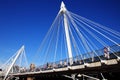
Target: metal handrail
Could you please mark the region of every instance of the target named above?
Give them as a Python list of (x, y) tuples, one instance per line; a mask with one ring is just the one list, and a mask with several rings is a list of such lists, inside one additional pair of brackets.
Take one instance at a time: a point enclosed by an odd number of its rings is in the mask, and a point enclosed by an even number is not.
[[(89, 63), (96, 62), (100, 61), (101, 58), (102, 60), (106, 59), (104, 56), (104, 48), (101, 48), (103, 49), (92, 51), (94, 52), (88, 52), (88, 53), (79, 55), (72, 58), (73, 62), (73, 64), (71, 65), (69, 63), (69, 59), (67, 59), (69, 58), (58, 61), (49, 63), (47, 63), (38, 67), (35, 67), (37, 68), (33, 71), (37, 71), (35, 72), (42, 70), (42, 71), (46, 70), (50, 70), (56, 68), (61, 68), (69, 66), (79, 65), (86, 63)], [(116, 45), (112, 45), (114, 46), (110, 46), (110, 50), (112, 51), (109, 52), (110, 58), (108, 59), (114, 59), (118, 57), (116, 56), (120, 56), (120, 46)], [(26, 72), (29, 72), (29, 70), (26, 70)], [(97, 55), (94, 53), (95, 51), (97, 54)], [(80, 56), (82, 55), (82, 57)], [(88, 55), (89, 54), (89, 57)]]

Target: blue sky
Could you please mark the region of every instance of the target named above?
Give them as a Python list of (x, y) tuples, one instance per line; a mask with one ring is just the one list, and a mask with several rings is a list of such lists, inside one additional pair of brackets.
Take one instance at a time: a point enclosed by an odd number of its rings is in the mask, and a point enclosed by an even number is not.
[[(32, 58), (36, 53), (40, 45), (40, 44), (51, 25), (58, 12), (60, 8), (60, 5), (62, 0), (0, 0), (0, 63), (4, 62), (11, 56), (23, 45), (25, 45), (26, 54), (28, 58), (29, 63), (31, 62)], [(118, 0), (63, 0), (65, 4), (67, 9), (72, 12), (82, 16), (88, 19), (92, 20), (105, 26), (109, 26), (111, 28), (120, 32), (120, 1)]]

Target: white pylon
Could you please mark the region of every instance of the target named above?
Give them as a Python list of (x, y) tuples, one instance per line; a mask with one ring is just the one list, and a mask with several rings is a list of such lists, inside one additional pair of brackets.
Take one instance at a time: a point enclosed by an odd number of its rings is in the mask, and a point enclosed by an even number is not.
[(20, 55), (24, 50), (24, 44), (17, 52), (17, 53), (10, 66), (5, 74), (5, 76), (3, 80), (6, 80), (7, 77), (14, 64)]
[(66, 10), (67, 10), (64, 3), (63, 2), (62, 0), (61, 6), (60, 13), (63, 14), (64, 18), (64, 25), (66, 38), (67, 46), (69, 59), (70, 65), (73, 64), (72, 53), (71, 44), (69, 32), (69, 28), (67, 19), (66, 14)]

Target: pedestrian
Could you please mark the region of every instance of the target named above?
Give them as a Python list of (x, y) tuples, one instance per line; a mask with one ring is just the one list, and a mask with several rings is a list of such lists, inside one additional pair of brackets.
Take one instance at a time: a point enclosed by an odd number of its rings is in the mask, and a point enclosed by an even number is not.
[(109, 60), (110, 56), (110, 47), (108, 45), (107, 50), (107, 57)]
[(109, 54), (110, 50), (110, 47), (104, 47), (104, 54), (105, 58), (109, 59), (110, 58)]

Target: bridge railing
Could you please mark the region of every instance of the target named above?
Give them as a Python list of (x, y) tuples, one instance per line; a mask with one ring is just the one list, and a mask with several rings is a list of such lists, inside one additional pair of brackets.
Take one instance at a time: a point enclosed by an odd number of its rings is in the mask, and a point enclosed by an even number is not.
[[(88, 63), (97, 62), (101, 60), (105, 60), (108, 59), (108, 58), (105, 57), (104, 52), (104, 47), (103, 49), (92, 51), (94, 52), (90, 52), (85, 54), (81, 54), (72, 58), (73, 62), (73, 63), (74, 64), (70, 65), (69, 60), (71, 59), (66, 59), (54, 62), (48, 63), (45, 64), (35, 68), (33, 71), (38, 71), (42, 70), (42, 71), (46, 70), (50, 70), (54, 69), (63, 68), (68, 66), (82, 65), (85, 63)], [(109, 60), (110, 59), (116, 59), (118, 55), (119, 57), (120, 55), (120, 46), (116, 45), (112, 46), (110, 46), (109, 56)], [(30, 72), (30, 70), (26, 69), (28, 70), (24, 70), (24, 72), (27, 71), (25, 72)], [(20, 72), (22, 71), (17, 71)]]
[[(120, 46), (116, 45), (108, 47), (110, 48), (109, 54), (109, 58), (106, 58), (104, 54), (104, 48), (99, 50), (95, 50), (95, 51), (84, 54), (79, 55), (72, 58), (73, 62), (73, 64), (71, 66), (85, 64), (83, 63), (88, 63), (97, 62), (102, 60), (111, 59), (117, 58), (117, 56), (120, 56)], [(66, 60), (61, 60), (51, 64), (53, 64), (56, 65), (52, 67), (55, 68), (60, 68), (70, 66), (69, 62), (69, 59), (64, 59)]]

